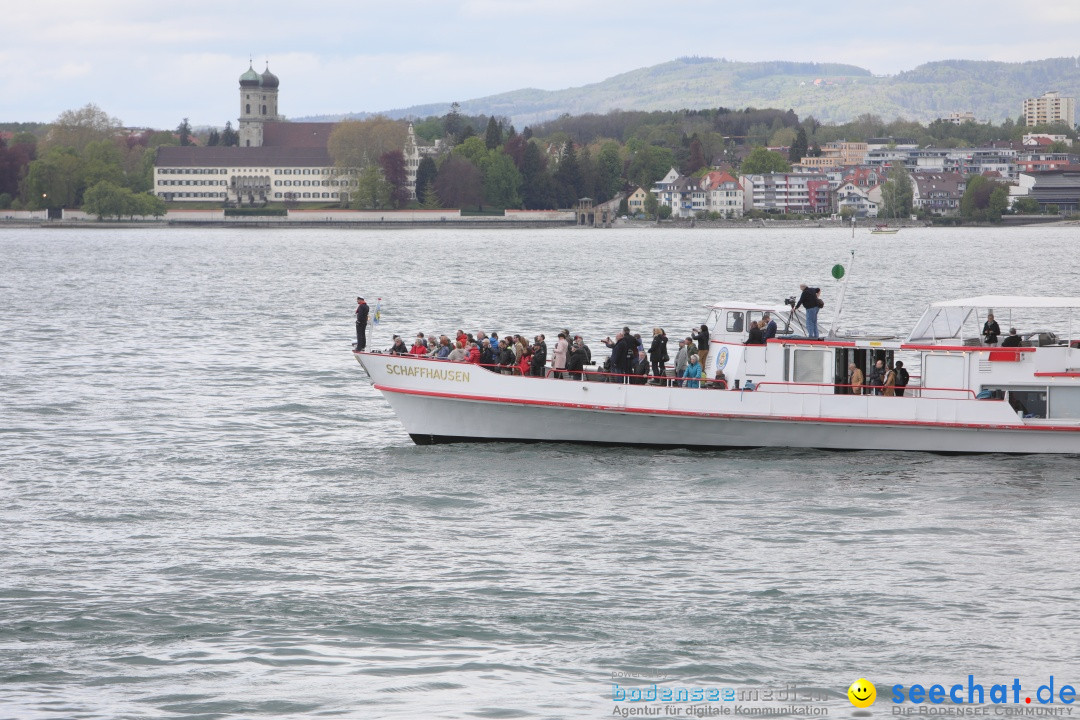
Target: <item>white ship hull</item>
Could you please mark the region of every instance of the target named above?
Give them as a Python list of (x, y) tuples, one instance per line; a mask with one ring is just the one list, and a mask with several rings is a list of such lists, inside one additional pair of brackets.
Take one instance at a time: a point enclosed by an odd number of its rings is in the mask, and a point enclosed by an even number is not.
[(474, 441), (541, 441), (663, 447), (716, 448), (774, 447), (922, 451), (952, 453), (1080, 453), (1080, 423), (1021, 419), (1006, 402), (942, 397), (894, 397), (775, 391), (752, 392), (518, 377), (495, 373), (475, 365), (359, 352), (355, 356), (390, 403), (409, 435), (419, 444)]

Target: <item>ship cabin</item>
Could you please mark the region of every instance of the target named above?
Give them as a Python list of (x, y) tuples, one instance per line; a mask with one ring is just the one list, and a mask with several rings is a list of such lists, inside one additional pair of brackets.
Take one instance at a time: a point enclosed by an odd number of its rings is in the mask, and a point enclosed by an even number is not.
[[(709, 306), (710, 348), (705, 371), (710, 380), (722, 369), (730, 389), (825, 395), (853, 394), (849, 381), (849, 364), (854, 363), (869, 384), (877, 360), (888, 369), (901, 360), (911, 377), (904, 398), (1004, 400), (1024, 419), (1080, 420), (1080, 326), (1074, 321), (1080, 298), (1047, 298), (985, 296), (930, 304), (907, 338), (879, 336), (837, 336), (819, 323), (820, 340), (806, 338), (804, 314), (789, 307), (726, 301)], [(777, 324), (777, 336), (763, 345), (746, 345), (748, 323), (760, 319), (766, 311)], [(986, 343), (981, 331), (991, 313), (1002, 330), (995, 344)], [(1018, 334), (1006, 347), (1001, 346), (1014, 326)], [(864, 385), (861, 394), (874, 393)]]

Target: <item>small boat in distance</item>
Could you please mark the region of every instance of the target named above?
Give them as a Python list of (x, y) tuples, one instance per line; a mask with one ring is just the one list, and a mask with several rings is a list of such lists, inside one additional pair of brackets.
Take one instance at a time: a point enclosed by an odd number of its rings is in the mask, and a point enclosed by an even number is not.
[(871, 234), (895, 234), (899, 232), (900, 228), (891, 228), (885, 224), (880, 224), (871, 229)]
[[(655, 378), (601, 371), (585, 371), (562, 378), (521, 376), (507, 368), (384, 353), (356, 352), (355, 357), (417, 444), (506, 441), (529, 442), (543, 441), (656, 447), (725, 448), (761, 447), (923, 451), (947, 453), (1080, 453), (1080, 323), (1080, 297), (983, 296), (930, 304), (907, 338), (836, 333), (835, 326), (822, 340), (805, 337), (805, 318), (792, 299), (784, 305), (727, 300), (709, 306), (710, 349), (702, 376), (689, 382), (668, 376)], [(1013, 308), (1029, 331), (1012, 337), (1004, 346), (982, 342), (982, 330), (988, 311), (1011, 321)], [(764, 344), (747, 344), (747, 328), (767, 312), (777, 321), (777, 334)], [(1061, 336), (1040, 324), (1049, 319)]]

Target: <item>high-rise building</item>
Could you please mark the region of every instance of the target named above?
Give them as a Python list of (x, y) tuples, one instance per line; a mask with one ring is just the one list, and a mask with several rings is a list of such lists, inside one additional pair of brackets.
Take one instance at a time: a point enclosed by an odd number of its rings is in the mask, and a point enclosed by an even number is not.
[(1067, 124), (1070, 128), (1074, 126), (1075, 120), (1075, 98), (1062, 96), (1058, 91), (1050, 91), (1037, 98), (1029, 98), (1024, 101), (1023, 109), (1026, 125), (1030, 127), (1060, 123)]

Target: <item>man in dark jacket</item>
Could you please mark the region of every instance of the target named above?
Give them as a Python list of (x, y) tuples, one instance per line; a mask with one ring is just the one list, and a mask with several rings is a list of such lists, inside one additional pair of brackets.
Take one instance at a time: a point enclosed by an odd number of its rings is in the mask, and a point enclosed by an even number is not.
[[(628, 349), (633, 348), (635, 342), (632, 337), (624, 333), (617, 334), (615, 342), (611, 342), (610, 338), (605, 339), (605, 344), (611, 348), (610, 365), (611, 372), (619, 374), (627, 374), (630, 369), (630, 365), (628, 361)], [(615, 380), (621, 382), (622, 378)]]
[(662, 328), (654, 328), (653, 333), (653, 338), (649, 350), (649, 356), (652, 366), (652, 370), (655, 382), (659, 382), (663, 380), (666, 374), (666, 363), (669, 359), (667, 347), (668, 339)]
[(544, 344), (537, 342), (532, 347), (533, 353), (531, 361), (530, 370), (531, 375), (537, 377), (545, 377), (546, 373), (546, 348)]
[(910, 376), (902, 361), (896, 361), (895, 365), (896, 379), (896, 396), (900, 397), (904, 396), (905, 388), (909, 384)]
[(574, 380), (581, 380), (583, 375), (584, 366), (587, 361), (587, 354), (584, 346), (580, 339), (576, 339), (569, 354), (566, 368), (570, 378)]
[(698, 352), (699, 361), (704, 369), (710, 349), (710, 334), (707, 325), (702, 324), (699, 331), (692, 330), (691, 335), (692, 339), (696, 340)]
[(1010, 328), (1010, 333), (1002, 342), (1001, 347), (1020, 347), (1022, 343), (1021, 337), (1019, 336), (1015, 327)]
[(765, 313), (759, 325), (763, 332), (763, 338), (766, 342), (770, 339), (775, 338), (777, 331), (777, 326), (775, 321), (771, 317), (769, 313)]
[(585, 344), (581, 335), (575, 335), (574, 338), (575, 344), (580, 344), (581, 347), (585, 355), (584, 364), (591, 364), (592, 362), (591, 349)]
[(798, 301), (792, 310), (797, 310), (801, 307), (805, 308), (806, 318), (807, 334), (810, 339), (818, 339), (817, 316), (822, 303), (818, 296), (821, 292), (820, 288), (813, 287), (809, 287), (805, 284), (800, 284), (801, 293)]
[(647, 353), (642, 349), (638, 354), (638, 358), (632, 368), (632, 377), (628, 380), (632, 384), (645, 384), (646, 382), (650, 367)]
[(356, 320), (356, 330), (357, 336), (356, 351), (360, 352), (364, 350), (366, 346), (366, 330), (370, 309), (363, 297), (357, 297), (357, 307), (355, 312)]
[(505, 340), (499, 340), (498, 345), (499, 349), (498, 358), (498, 362), (504, 374), (512, 374), (513, 369), (516, 364), (516, 358), (514, 353)]
[(874, 395), (881, 395), (886, 373), (883, 360), (877, 360), (874, 365), (867, 379), (867, 385), (873, 388)]

